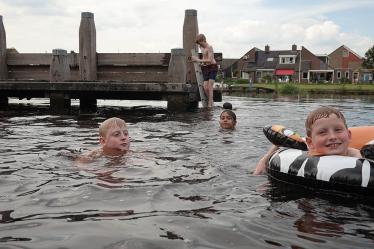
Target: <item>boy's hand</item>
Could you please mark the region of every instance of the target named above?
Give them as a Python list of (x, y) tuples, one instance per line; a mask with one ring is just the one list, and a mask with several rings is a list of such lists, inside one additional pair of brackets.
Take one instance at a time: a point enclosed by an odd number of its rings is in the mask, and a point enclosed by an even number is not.
[(192, 62), (198, 62), (198, 57), (195, 56), (191, 56), (190, 59)]

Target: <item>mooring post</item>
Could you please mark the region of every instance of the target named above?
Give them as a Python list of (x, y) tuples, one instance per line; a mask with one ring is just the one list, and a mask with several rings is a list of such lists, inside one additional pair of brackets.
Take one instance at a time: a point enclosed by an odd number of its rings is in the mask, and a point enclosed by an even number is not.
[[(68, 60), (67, 51), (62, 49), (52, 49), (52, 55), (50, 67), (50, 82), (61, 82), (70, 80), (70, 69)], [(52, 113), (58, 114), (62, 114), (70, 111), (71, 106), (71, 102), (70, 97), (63, 92), (50, 92), (50, 106)]]
[(191, 57), (191, 49), (195, 49), (196, 53), (197, 51), (197, 46), (195, 42), (196, 37), (198, 33), (198, 31), (197, 10), (192, 9), (188, 9), (186, 10), (185, 11), (185, 15), (183, 27), (183, 47), (186, 52), (187, 68), (186, 82), (189, 83), (193, 83), (197, 84), (197, 82), (194, 67), (192, 63), (187, 60)]
[[(3, 23), (3, 18), (0, 14), (0, 80), (6, 80), (8, 74), (6, 56), (6, 35)], [(2, 108), (8, 106), (8, 97), (6, 96), (1, 96), (0, 94), (0, 108)]]
[[(168, 83), (181, 83), (186, 84), (186, 54), (184, 48), (175, 48), (171, 50), (171, 57), (169, 62), (168, 71)], [(187, 111), (191, 105), (190, 102), (189, 94), (174, 94), (176, 95), (170, 94), (167, 99), (168, 100), (167, 107), (169, 111)]]
[(52, 52), (52, 57), (50, 67), (50, 82), (59, 82), (68, 81), (71, 79), (70, 76), (70, 68), (69, 64), (67, 51), (62, 49), (53, 49)]
[(7, 78), (8, 71), (7, 68), (7, 60), (6, 56), (7, 52), (6, 39), (6, 34), (3, 23), (3, 18), (0, 14), (0, 80), (6, 80)]
[(186, 83), (186, 54), (184, 49), (182, 48), (173, 48), (175, 49), (171, 49), (171, 55), (168, 68), (168, 82), (171, 83)]
[[(90, 12), (81, 12), (81, 20), (79, 30), (79, 65), (80, 79), (83, 81), (97, 81), (97, 66), (96, 43), (96, 30), (94, 20), (94, 14)], [(83, 112), (89, 112), (96, 111), (97, 105), (97, 99), (86, 96), (80, 98), (80, 110)]]

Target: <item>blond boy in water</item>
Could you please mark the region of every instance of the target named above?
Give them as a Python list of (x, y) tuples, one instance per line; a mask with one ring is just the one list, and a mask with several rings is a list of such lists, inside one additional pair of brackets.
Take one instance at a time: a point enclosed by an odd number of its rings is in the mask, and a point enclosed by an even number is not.
[[(306, 140), (309, 155), (316, 155), (320, 156), (325, 155), (340, 155), (361, 158), (361, 154), (360, 151), (354, 148), (348, 147), (351, 139), (351, 131), (348, 129), (344, 115), (338, 110), (332, 107), (323, 106), (309, 113), (305, 123), (307, 137)], [(280, 147), (273, 145), (267, 153), (262, 157), (257, 165), (253, 174), (258, 175), (266, 172), (266, 165), (272, 154)]]
[(124, 155), (129, 151), (130, 143), (129, 135), (126, 123), (125, 121), (119, 118), (114, 117), (106, 120), (100, 125), (99, 130), (99, 142), (101, 147), (92, 151), (87, 154), (80, 157), (79, 162), (85, 163), (93, 160), (102, 156), (120, 156)]

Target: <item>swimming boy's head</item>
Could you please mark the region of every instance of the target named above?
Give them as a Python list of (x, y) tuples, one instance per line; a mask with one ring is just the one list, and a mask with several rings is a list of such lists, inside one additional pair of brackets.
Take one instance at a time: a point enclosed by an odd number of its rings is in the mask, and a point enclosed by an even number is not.
[(121, 154), (126, 153), (129, 149), (130, 144), (128, 131), (127, 126), (125, 121), (119, 118), (114, 117), (106, 120), (99, 126), (100, 143), (102, 146), (104, 151), (108, 154)]
[(224, 110), (220, 115), (220, 119), (219, 124), (220, 122), (220, 127), (224, 129), (234, 129), (237, 122), (236, 119), (236, 115), (233, 111), (229, 110)]
[(319, 119), (323, 118), (327, 118), (334, 114), (339, 119), (341, 119), (347, 129), (347, 126), (345, 118), (343, 114), (338, 110), (332, 107), (327, 106), (323, 106), (316, 109), (309, 113), (305, 122), (305, 125), (307, 136), (310, 136), (311, 134), (313, 124)]
[(348, 130), (344, 116), (341, 112), (331, 107), (323, 106), (311, 112), (308, 116), (306, 120), (305, 124), (307, 135), (306, 140), (310, 153), (316, 155), (347, 155), (348, 151), (348, 147), (351, 137), (351, 132)]

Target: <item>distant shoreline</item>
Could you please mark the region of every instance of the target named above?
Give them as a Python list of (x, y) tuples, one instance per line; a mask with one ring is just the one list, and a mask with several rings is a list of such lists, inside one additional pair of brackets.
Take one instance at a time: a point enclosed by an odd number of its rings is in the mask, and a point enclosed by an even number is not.
[[(356, 84), (339, 84), (341, 83), (331, 84), (326, 83), (324, 84), (309, 84), (287, 83), (277, 83), (279, 84), (271, 83), (257, 83), (252, 85), (254, 89), (252, 90), (256, 92), (258, 88), (266, 92), (266, 88), (270, 92), (275, 92), (278, 87), (278, 93), (285, 94), (305, 93), (314, 94), (343, 94), (374, 95), (374, 83), (364, 84), (360, 83)], [(221, 90), (224, 92), (249, 92), (249, 84), (233, 84)]]

